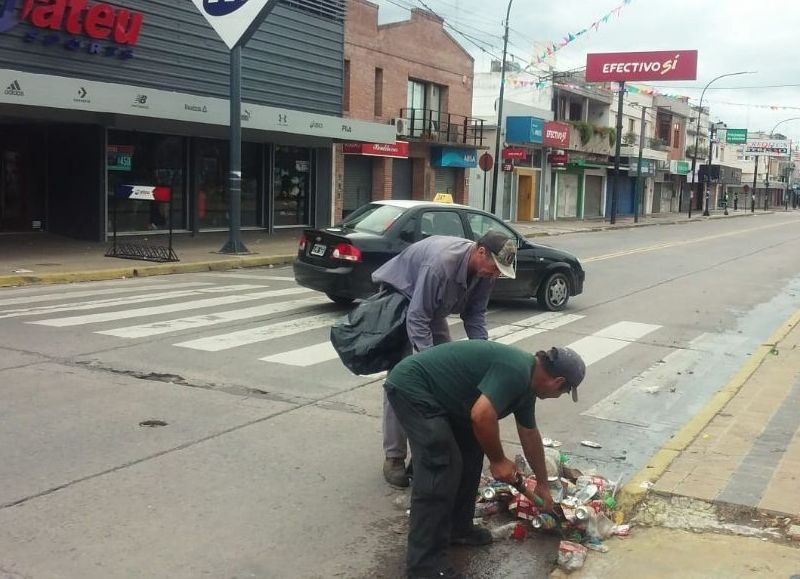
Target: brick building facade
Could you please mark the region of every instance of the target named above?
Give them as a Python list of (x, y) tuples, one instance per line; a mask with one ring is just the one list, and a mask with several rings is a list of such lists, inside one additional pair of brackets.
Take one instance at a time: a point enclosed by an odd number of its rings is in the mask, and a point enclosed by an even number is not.
[(476, 150), (482, 146), (482, 123), (471, 118), (473, 79), (473, 58), (444, 30), (441, 18), (423, 10), (412, 10), (410, 20), (378, 25), (379, 7), (368, 0), (350, 0), (345, 24), (344, 115), (351, 118), (384, 123), (398, 123), (398, 140), (407, 142), (389, 156), (381, 156), (369, 147), (365, 152), (339, 145), (336, 152), (335, 215), (337, 219), (369, 201), (394, 198), (431, 199), (437, 192), (450, 192), (456, 202), (468, 202), (468, 169), (475, 166)]

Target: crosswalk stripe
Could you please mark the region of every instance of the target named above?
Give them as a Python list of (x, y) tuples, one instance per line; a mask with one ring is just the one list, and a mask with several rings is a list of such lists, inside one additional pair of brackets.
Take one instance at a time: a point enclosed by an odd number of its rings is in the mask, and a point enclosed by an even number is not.
[[(334, 321), (343, 315), (341, 311), (338, 311), (270, 324), (265, 326), (197, 339), (176, 344), (175, 346), (185, 348), (210, 352), (216, 352), (293, 335), (331, 325)], [(119, 333), (112, 332), (101, 332), (102, 333), (119, 336)], [(285, 307), (280, 310), (285, 312)]]
[(81, 316), (75, 316), (37, 321), (26, 323), (54, 327), (67, 327), (156, 315), (167, 314), (182, 311), (228, 305), (268, 298), (293, 295), (312, 291), (295, 288), (281, 289), (241, 295), (236, 295), (151, 307), (92, 314)]
[[(298, 367), (306, 367), (338, 359), (338, 355), (329, 341), (261, 358), (259, 359), (262, 361)], [(449, 317), (447, 320), (448, 325), (453, 326), (461, 321), (457, 318)]]
[(33, 295), (22, 297), (4, 299), (0, 300), (0, 307), (23, 304), (29, 304), (60, 300), (80, 298), (107, 295), (113, 295), (140, 291), (155, 290), (174, 290), (202, 286), (209, 286), (214, 284), (211, 282), (183, 282), (185, 283), (160, 284), (144, 286), (140, 285), (133, 286), (82, 291), (64, 291), (57, 293)]
[(584, 316), (572, 314), (566, 314), (559, 317), (544, 321), (539, 325), (535, 327), (523, 329), (510, 334), (499, 337), (495, 340), (499, 343), (510, 345), (521, 341), (531, 337), (560, 327), (566, 325), (584, 318)]
[(588, 366), (620, 350), (639, 339), (661, 328), (663, 326), (633, 322), (623, 321), (607, 327), (591, 335), (581, 339), (568, 346), (574, 350), (583, 358), (584, 362)]
[(0, 311), (0, 319), (28, 316), (43, 315), (72, 311), (82, 311), (130, 305), (140, 303), (182, 298), (207, 294), (226, 293), (268, 288), (268, 285), (233, 285), (208, 288), (203, 288), (180, 291), (142, 294), (120, 298), (87, 301), (19, 309)]
[(262, 275), (254, 274), (232, 273), (205, 273), (200, 275), (203, 277), (209, 277), (231, 279), (246, 279), (261, 280), (269, 282), (270, 281), (278, 281), (295, 282), (295, 278), (287, 276), (277, 276), (266, 274)]

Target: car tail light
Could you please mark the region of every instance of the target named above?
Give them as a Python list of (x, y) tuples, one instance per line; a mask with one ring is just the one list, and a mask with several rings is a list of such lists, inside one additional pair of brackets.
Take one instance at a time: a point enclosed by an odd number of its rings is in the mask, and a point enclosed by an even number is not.
[(361, 260), (362, 255), (360, 250), (352, 244), (338, 244), (332, 253), (332, 257), (335, 259), (340, 259), (345, 261), (358, 262)]
[(304, 252), (306, 248), (307, 243), (307, 239), (305, 235), (306, 234), (301, 234), (300, 238), (299, 239), (299, 250), (300, 252)]

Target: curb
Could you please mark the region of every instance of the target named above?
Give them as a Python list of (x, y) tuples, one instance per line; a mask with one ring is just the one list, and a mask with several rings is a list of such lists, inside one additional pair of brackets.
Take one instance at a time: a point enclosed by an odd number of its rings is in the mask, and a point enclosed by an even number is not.
[(663, 221), (653, 221), (620, 225), (604, 225), (580, 229), (555, 232), (535, 232), (524, 234), (524, 238), (551, 237), (583, 233), (588, 233), (639, 228), (666, 225), (680, 225), (700, 223), (705, 221), (731, 218), (754, 217), (773, 214), (775, 212), (748, 213), (742, 213), (726, 215), (714, 215), (707, 217), (700, 216), (696, 219), (689, 220), (687, 219)]
[(217, 260), (181, 263), (171, 263), (148, 266), (60, 273), (45, 273), (37, 275), (29, 275), (25, 274), (0, 276), (0, 287), (34, 285), (58, 284), (109, 280), (126, 278), (145, 277), (182, 273), (195, 273), (209, 271), (221, 271), (233, 269), (289, 264), (295, 258), (295, 254), (289, 255), (263, 256), (246, 256)]
[(618, 494), (618, 504), (627, 521), (650, 490), (641, 486), (646, 483), (655, 483), (664, 473), (673, 461), (694, 441), (717, 414), (728, 404), (759, 368), (775, 346), (785, 338), (796, 327), (800, 324), (800, 310), (798, 310), (773, 333), (767, 342), (758, 347), (753, 353), (750, 358), (725, 386), (680, 430), (659, 450), (651, 457), (647, 464), (626, 483)]

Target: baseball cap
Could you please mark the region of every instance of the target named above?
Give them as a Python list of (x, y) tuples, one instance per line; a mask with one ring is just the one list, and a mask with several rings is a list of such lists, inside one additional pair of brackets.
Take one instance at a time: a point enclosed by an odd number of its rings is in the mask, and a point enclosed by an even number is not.
[(515, 240), (502, 233), (492, 230), (490, 230), (477, 241), (478, 246), (485, 247), (491, 254), (496, 265), (501, 273), (508, 278), (515, 279), (516, 275), (517, 245)]
[(585, 376), (586, 367), (584, 362), (578, 353), (571, 349), (566, 347), (553, 347), (549, 350), (543, 353), (548, 362), (547, 372), (554, 377), (561, 377), (565, 378), (565, 386), (569, 388), (574, 402), (578, 401), (577, 387), (581, 384)]

